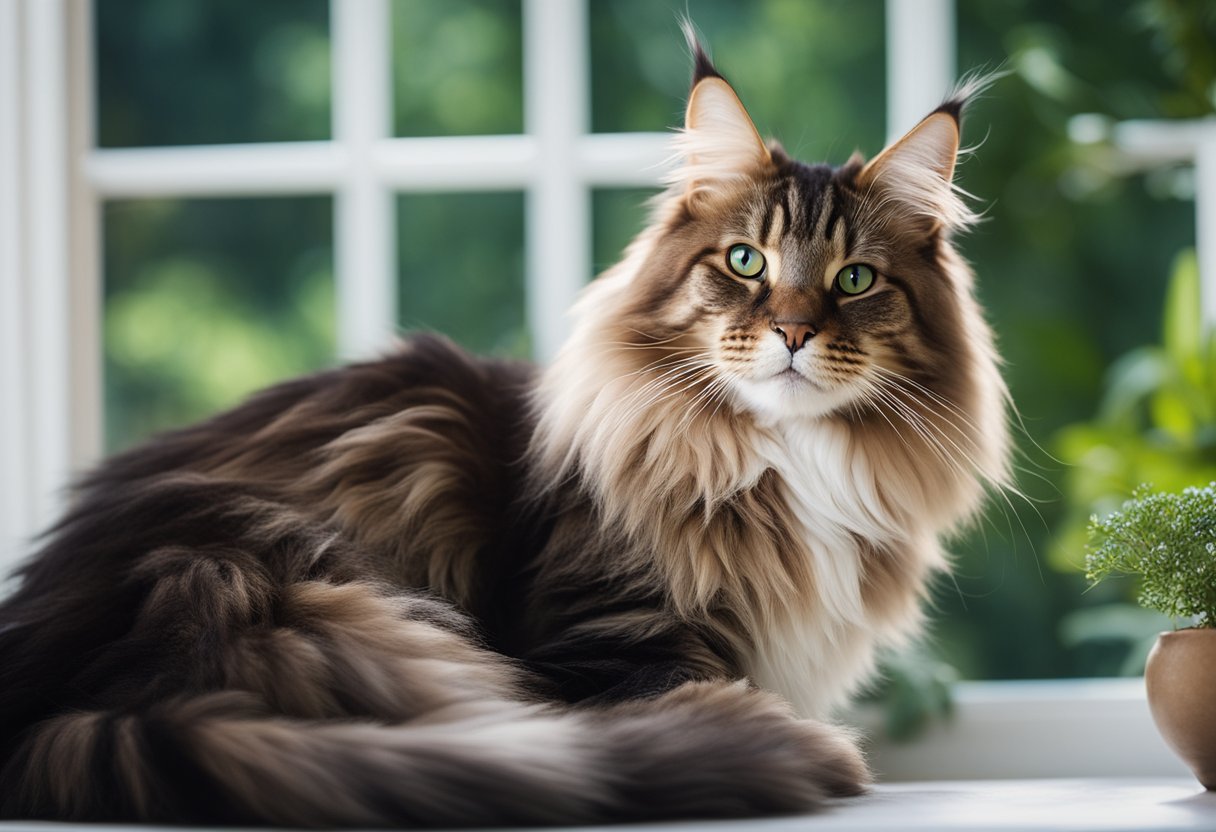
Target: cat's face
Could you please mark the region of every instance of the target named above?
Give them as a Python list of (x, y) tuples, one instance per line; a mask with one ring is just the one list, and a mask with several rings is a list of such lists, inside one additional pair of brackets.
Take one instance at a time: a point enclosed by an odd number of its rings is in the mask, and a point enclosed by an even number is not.
[(847, 411), (905, 384), (948, 383), (950, 361), (966, 351), (959, 304), (971, 301), (942, 263), (948, 232), (970, 218), (950, 187), (959, 134), (956, 111), (938, 111), (868, 165), (856, 158), (840, 168), (804, 165), (763, 144), (734, 93), (722, 78), (710, 75), (694, 84), (684, 136), (686, 164), (678, 173), (648, 257), (633, 279), (629, 329), (664, 342), (669, 378), (705, 386), (715, 401), (751, 410), (764, 419), (809, 418)]

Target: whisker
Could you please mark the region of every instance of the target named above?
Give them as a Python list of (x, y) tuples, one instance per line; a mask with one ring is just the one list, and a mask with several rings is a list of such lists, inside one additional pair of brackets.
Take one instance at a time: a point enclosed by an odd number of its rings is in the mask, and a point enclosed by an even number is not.
[[(1016, 520), (1034, 556), (1036, 566), (1042, 580), (1042, 569), (1033, 539), (1009, 495), (1018, 496), (1034, 512), (1045, 530), (1050, 531), (1045, 519), (1035, 503), (1012, 482), (1006, 479), (990, 478), (994, 486), (994, 490), (1004, 502)], [(898, 403), (903, 412), (907, 414), (904, 420), (910, 423), (908, 416), (915, 417), (923, 427), (951, 445), (973, 470), (983, 472), (983, 469), (966, 450), (961, 447), (943, 431), (941, 427), (915, 413), (907, 403), (897, 399), (895, 395), (891, 395), (888, 400), (893, 404)], [(892, 394), (913, 395), (908, 390), (888, 382), (887, 389)], [(1015, 537), (1008, 512), (1005, 519), (1010, 526), (1011, 538)], [(951, 424), (954, 429), (962, 433), (958, 426)]]

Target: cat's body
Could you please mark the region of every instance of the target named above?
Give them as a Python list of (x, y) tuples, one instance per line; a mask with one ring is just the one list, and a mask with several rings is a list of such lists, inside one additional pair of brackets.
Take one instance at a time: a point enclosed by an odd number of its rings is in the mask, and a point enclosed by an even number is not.
[(926, 580), (943, 562), (937, 539), (976, 509), (984, 480), (1001, 481), (1004, 469), (1003, 394), (988, 332), (971, 297), (970, 275), (948, 244), (968, 216), (950, 189), (959, 104), (948, 105), (868, 166), (807, 167), (760, 143), (732, 92), (700, 52), (679, 174), (626, 259), (588, 289), (573, 338), (543, 377), (523, 365), (472, 359), (441, 339), (420, 336), (384, 359), (288, 383), (204, 424), (165, 436), (108, 462), (81, 485), (73, 508), (26, 570), (19, 592), (0, 608), (0, 817), (393, 825), (613, 820), (798, 810), (863, 787), (866, 768), (845, 733), (820, 723), (867, 675), (877, 646), (914, 635)]

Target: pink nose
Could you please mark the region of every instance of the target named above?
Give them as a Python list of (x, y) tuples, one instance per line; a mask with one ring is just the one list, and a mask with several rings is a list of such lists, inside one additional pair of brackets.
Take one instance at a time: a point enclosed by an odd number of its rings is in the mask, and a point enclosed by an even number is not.
[(782, 337), (791, 354), (803, 347), (808, 340), (816, 334), (816, 329), (806, 322), (773, 322), (772, 329)]

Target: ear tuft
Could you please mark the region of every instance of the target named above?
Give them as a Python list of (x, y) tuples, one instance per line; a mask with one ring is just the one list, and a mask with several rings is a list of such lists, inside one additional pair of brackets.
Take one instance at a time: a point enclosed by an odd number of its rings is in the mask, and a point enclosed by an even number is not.
[(951, 98), (944, 101), (934, 110), (932, 114), (942, 113), (951, 116), (956, 124), (961, 126), (962, 117), (962, 113), (968, 99), (963, 98)]
[(698, 83), (707, 78), (722, 78), (703, 46), (694, 25), (689, 17), (683, 16), (680, 20), (681, 29), (685, 37), (687, 46), (693, 61), (693, 71), (690, 89), (695, 89)]
[(864, 188), (884, 191), (886, 196), (908, 214), (918, 215), (949, 229), (964, 229), (980, 219), (963, 198), (970, 196), (952, 183), (959, 150), (962, 117), (969, 104), (983, 95), (991, 85), (1009, 73), (999, 69), (995, 71), (980, 70), (964, 76), (942, 103), (913, 129), (867, 164), (858, 176), (858, 184)]
[(955, 229), (964, 228), (976, 222), (977, 216), (964, 202), (962, 192), (952, 183), (960, 142), (960, 115), (963, 102), (951, 99), (928, 116), (904, 136), (867, 164), (858, 175), (858, 185), (864, 189), (879, 191), (889, 198), (891, 208), (902, 208), (906, 215), (922, 217), (934, 225)]
[(694, 60), (693, 85), (687, 105), (684, 128), (675, 140), (676, 151), (683, 161), (667, 179), (670, 184), (683, 185), (687, 196), (714, 191), (724, 184), (746, 177), (772, 164), (772, 157), (733, 88), (712, 64), (697, 40), (691, 23), (686, 18), (682, 23)]

